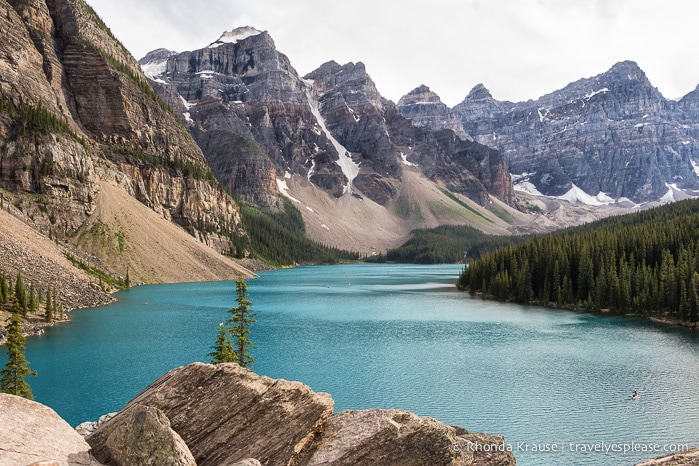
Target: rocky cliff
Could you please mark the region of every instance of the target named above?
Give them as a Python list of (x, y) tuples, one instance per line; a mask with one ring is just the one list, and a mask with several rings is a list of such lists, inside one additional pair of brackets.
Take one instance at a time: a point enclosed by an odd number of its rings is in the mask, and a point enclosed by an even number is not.
[[(17, 206), (19, 215), (39, 232), (74, 248), (74, 254), (87, 253), (85, 260), (115, 276), (123, 276), (129, 267), (147, 261), (132, 251), (122, 255), (118, 265), (110, 247), (106, 247), (101, 233), (94, 237), (96, 220), (109, 223), (111, 219), (96, 219), (94, 215), (106, 197), (100, 195), (104, 185), (116, 186), (138, 200), (145, 208), (185, 229), (219, 251), (231, 250), (230, 238), (240, 235), (238, 205), (218, 185), (201, 151), (186, 129), (154, 92), (139, 66), (87, 4), (81, 0), (0, 0), (0, 26), (4, 32), (0, 45), (0, 186), (4, 191), (3, 198)], [(130, 276), (133, 281), (157, 281), (145, 269), (158, 269), (157, 259)], [(113, 230), (108, 240), (119, 244), (123, 253), (126, 227), (111, 226)], [(242, 271), (232, 264), (220, 278), (234, 276)], [(161, 231), (162, 236), (153, 240), (165, 241), (169, 238)], [(194, 275), (179, 279), (198, 279)]]
[(447, 105), (443, 103), (438, 95), (430, 90), (427, 86), (421, 85), (400, 99), (397, 105), (401, 114), (417, 126), (430, 128), (434, 130), (450, 129), (460, 138), (466, 140), (473, 140), (464, 129), (459, 116), (452, 112)]
[[(86, 438), (96, 458), (105, 464), (135, 465), (149, 457), (148, 451), (170, 452), (168, 458), (178, 458), (177, 462), (162, 460), (161, 464), (192, 464), (186, 460), (189, 452), (198, 465), (248, 464), (283, 465), (349, 465), (364, 464), (387, 465), (515, 465), (512, 453), (472, 451), (468, 442), (504, 445), (504, 437), (473, 433), (404, 411), (384, 410), (349, 411), (333, 413), (333, 399), (327, 394), (314, 392), (301, 383), (261, 377), (235, 364), (208, 365), (196, 363), (170, 371), (139, 394), (116, 415)], [(161, 438), (158, 442), (147, 441), (154, 438)]]
[[(217, 177), (241, 199), (264, 207), (277, 208), (279, 194), (287, 195), (298, 204), (308, 224), (311, 236), (325, 243), (354, 249), (344, 238), (355, 237), (360, 245), (378, 246), (383, 240), (371, 241), (362, 222), (365, 217), (381, 225), (374, 233), (375, 238), (384, 228), (403, 240), (416, 226), (435, 226), (441, 223), (470, 223), (465, 209), (446, 194), (437, 194), (438, 201), (416, 194), (429, 184), (459, 194), (481, 206), (490, 207), (492, 198), (510, 204), (514, 201), (511, 183), (504, 161), (497, 151), (490, 151), (476, 143), (466, 144), (451, 129), (413, 128), (397, 109), (395, 104), (382, 98), (362, 63), (340, 64), (329, 62), (301, 78), (287, 58), (277, 50), (269, 34), (246, 27), (226, 33), (208, 47), (190, 52), (176, 53), (161, 49), (151, 52), (139, 62), (151, 78), (159, 94), (181, 117), (203, 150)], [(446, 209), (431, 208), (406, 220), (405, 205), (413, 208), (435, 202), (447, 205)], [(348, 228), (334, 219), (335, 211), (349, 210), (358, 227)], [(438, 138), (449, 143), (435, 146)], [(421, 177), (420, 188), (412, 180)]]
[(697, 101), (697, 90), (677, 102), (667, 100), (651, 84), (642, 70), (633, 62), (616, 63), (609, 71), (591, 78), (583, 79), (533, 101), (514, 103), (496, 101), (483, 85), (478, 85), (452, 111), (460, 116), (464, 128), (475, 140), (500, 150), (506, 159), (510, 172), (516, 175), (523, 189), (550, 196), (588, 195), (595, 203), (608, 203), (627, 198), (637, 203), (650, 201), (679, 199), (695, 193), (699, 185), (694, 166), (699, 153)]

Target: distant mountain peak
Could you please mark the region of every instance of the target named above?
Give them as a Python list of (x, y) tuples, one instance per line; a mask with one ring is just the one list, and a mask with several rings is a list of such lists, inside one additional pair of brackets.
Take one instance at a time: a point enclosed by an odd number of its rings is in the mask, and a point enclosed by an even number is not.
[(208, 48), (215, 48), (228, 43), (236, 43), (249, 37), (255, 36), (264, 33), (253, 27), (249, 26), (242, 26), (234, 29), (230, 31), (226, 31), (215, 41), (208, 46)]
[(489, 90), (481, 83), (474, 86), (465, 99), (469, 100), (478, 100), (493, 99), (493, 98)]
[(425, 85), (421, 85), (414, 89), (400, 99), (397, 105), (402, 106), (421, 103), (422, 104), (428, 103), (441, 104), (441, 99), (436, 93), (432, 92), (428, 86)]
[(645, 73), (636, 62), (627, 60), (614, 64), (604, 75), (616, 77), (614, 79), (633, 81), (638, 81), (645, 82), (650, 85)]

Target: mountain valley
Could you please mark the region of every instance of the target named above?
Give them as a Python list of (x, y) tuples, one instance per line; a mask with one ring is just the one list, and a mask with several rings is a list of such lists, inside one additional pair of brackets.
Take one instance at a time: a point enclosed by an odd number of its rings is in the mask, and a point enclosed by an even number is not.
[[(273, 214), (285, 210), (285, 196), (304, 218), (306, 236), (318, 243), (366, 255), (380, 254), (405, 242), (413, 230), (448, 225), (471, 225), (486, 233), (503, 235), (542, 232), (694, 196), (699, 188), (695, 166), (698, 120), (696, 90), (677, 102), (664, 99), (634, 62), (622, 62), (596, 77), (583, 79), (532, 102), (497, 102), (483, 85), (476, 86), (460, 104), (451, 109), (423, 84), (395, 103), (382, 97), (363, 64), (328, 62), (301, 77), (268, 33), (245, 26), (225, 33), (205, 48), (179, 53), (159, 48), (136, 62), (88, 5), (79, 0), (20, 2), (0, 0), (2, 29), (7, 31), (0, 68), (0, 195), (7, 211), (84, 263), (118, 278), (128, 273), (133, 283), (220, 279), (252, 274), (241, 265), (259, 266), (249, 260), (236, 262), (219, 254), (255, 259), (242, 225), (240, 202)], [(19, 267), (10, 265), (5, 272), (13, 276)], [(55, 286), (42, 280), (37, 287)]]

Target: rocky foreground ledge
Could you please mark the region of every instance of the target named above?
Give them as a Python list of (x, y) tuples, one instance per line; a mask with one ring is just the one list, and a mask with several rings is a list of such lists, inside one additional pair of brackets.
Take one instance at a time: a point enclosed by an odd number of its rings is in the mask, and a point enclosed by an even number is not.
[(471, 432), (405, 411), (374, 409), (333, 413), (334, 402), (329, 394), (314, 392), (304, 384), (260, 376), (235, 364), (212, 365), (195, 363), (170, 371), (145, 389), (113, 417), (101, 425), (84, 439), (52, 410), (40, 404), (9, 395), (0, 395), (0, 465), (58, 464), (63, 465), (196, 465), (229, 466), (282, 465), (286, 466), (335, 465), (490, 465), (507, 466), (516, 464), (514, 456), (504, 448), (473, 448), (473, 445), (504, 445), (504, 437)]

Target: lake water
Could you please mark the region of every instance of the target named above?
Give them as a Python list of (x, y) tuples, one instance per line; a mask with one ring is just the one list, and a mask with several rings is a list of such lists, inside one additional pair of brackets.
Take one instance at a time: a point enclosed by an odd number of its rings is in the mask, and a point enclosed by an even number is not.
[[(577, 464), (584, 465), (630, 464), (664, 454), (661, 448), (673, 449), (678, 443), (699, 446), (699, 339), (696, 333), (632, 319), (570, 312), (484, 301), (457, 291), (454, 286), (460, 266), (368, 265), (302, 267), (262, 273), (261, 278), (248, 281), (249, 296), (259, 317), (252, 329), (256, 373), (304, 382), (316, 390), (332, 394), (338, 410), (375, 407), (405, 409), (471, 430), (505, 435), (521, 465)], [(27, 358), (39, 375), (30, 379), (36, 399), (52, 407), (72, 425), (118, 409), (151, 382), (170, 369), (196, 361), (207, 361), (219, 325), (235, 302), (234, 281), (138, 287), (118, 294), (119, 303), (95, 309), (72, 312), (74, 322), (50, 328), (44, 336), (28, 339)], [(629, 397), (634, 388), (642, 395), (634, 402)], [(609, 453), (588, 450), (612, 449)], [(534, 449), (558, 450), (538, 453)]]

